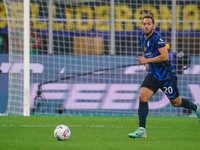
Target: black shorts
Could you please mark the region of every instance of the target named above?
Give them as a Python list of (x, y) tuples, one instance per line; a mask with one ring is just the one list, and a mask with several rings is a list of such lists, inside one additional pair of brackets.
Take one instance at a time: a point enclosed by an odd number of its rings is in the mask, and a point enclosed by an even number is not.
[(154, 94), (158, 91), (159, 87), (165, 94), (169, 99), (174, 99), (178, 97), (179, 95), (179, 93), (177, 85), (177, 77), (173, 77), (166, 80), (160, 81), (152, 76), (153, 75), (148, 74), (145, 78), (141, 86), (141, 87), (145, 87), (151, 89), (154, 93)]

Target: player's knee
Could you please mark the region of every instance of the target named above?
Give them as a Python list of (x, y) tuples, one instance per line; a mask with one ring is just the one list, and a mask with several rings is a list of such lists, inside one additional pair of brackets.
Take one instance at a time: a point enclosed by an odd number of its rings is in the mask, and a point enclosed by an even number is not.
[(142, 102), (147, 102), (148, 101), (147, 97), (143, 94), (140, 94), (139, 97), (139, 101)]
[(180, 107), (181, 105), (181, 103), (177, 101), (173, 102), (170, 103), (175, 107)]
[(180, 97), (181, 96), (177, 97), (177, 98), (172, 100), (171, 98), (170, 100), (171, 104), (175, 107), (180, 107), (182, 103), (182, 101)]
[(179, 107), (178, 103), (173, 103), (171, 104), (175, 107)]

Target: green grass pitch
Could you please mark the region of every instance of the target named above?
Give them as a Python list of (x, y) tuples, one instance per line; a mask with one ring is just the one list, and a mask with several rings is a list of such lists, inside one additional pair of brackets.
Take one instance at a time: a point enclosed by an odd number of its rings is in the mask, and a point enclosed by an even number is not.
[[(132, 149), (153, 150), (195, 150), (200, 149), (200, 124), (197, 118), (183, 117), (148, 117), (146, 129), (147, 133), (147, 139), (132, 139), (128, 137), (128, 133), (133, 132), (138, 126), (138, 117), (107, 117), (94, 116), (92, 117), (84, 116), (32, 116), (28, 117), (18, 116), (2, 116), (0, 119), (0, 150), (56, 150), (60, 149), (75, 150), (128, 150)], [(56, 126), (61, 124), (67, 125), (70, 128), (72, 133), (68, 141), (57, 141), (54, 137), (53, 133)]]

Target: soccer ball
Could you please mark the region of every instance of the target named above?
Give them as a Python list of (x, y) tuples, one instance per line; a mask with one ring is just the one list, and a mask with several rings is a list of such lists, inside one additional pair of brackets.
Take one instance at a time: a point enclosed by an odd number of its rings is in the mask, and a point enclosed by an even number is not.
[(65, 125), (60, 125), (56, 127), (54, 131), (54, 136), (57, 140), (61, 141), (65, 141), (68, 140), (71, 134), (71, 132), (69, 128)]

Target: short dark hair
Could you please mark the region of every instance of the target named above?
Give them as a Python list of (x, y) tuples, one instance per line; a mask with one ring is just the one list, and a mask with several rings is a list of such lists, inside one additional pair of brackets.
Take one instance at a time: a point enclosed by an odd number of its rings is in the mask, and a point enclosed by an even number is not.
[(153, 22), (155, 22), (153, 17), (151, 15), (147, 15), (143, 17), (142, 21), (142, 23), (145, 18), (150, 18), (151, 19), (153, 24), (155, 23)]

